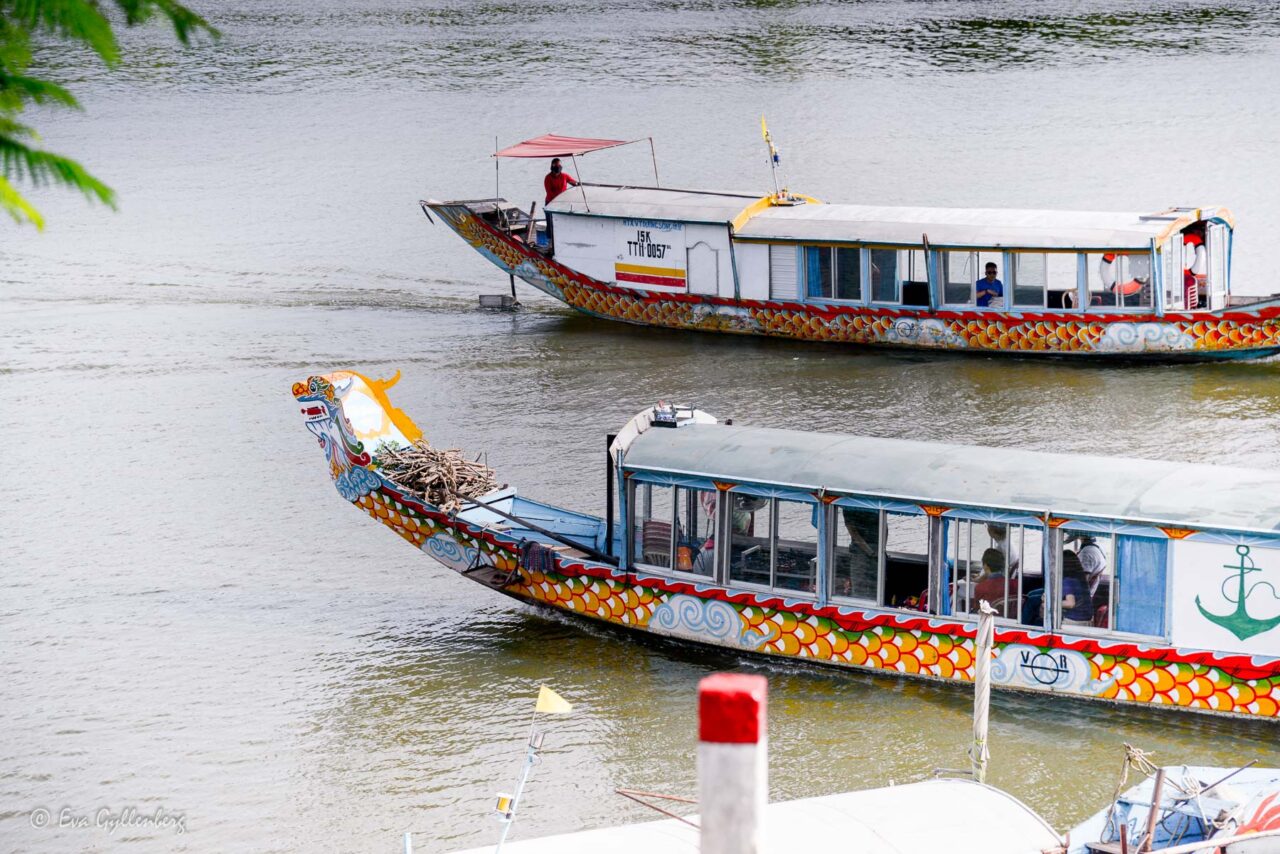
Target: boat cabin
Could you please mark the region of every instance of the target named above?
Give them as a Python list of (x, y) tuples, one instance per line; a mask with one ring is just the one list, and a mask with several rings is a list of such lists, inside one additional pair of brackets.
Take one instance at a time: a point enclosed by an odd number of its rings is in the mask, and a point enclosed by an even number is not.
[[(545, 215), (553, 222), (555, 260), (581, 273), (621, 288), (719, 298), (726, 301), (776, 301), (988, 314), (1133, 312), (1147, 314), (1220, 309), (1228, 307), (1233, 217), (1225, 208), (1175, 208), (1149, 213), (1080, 212), (961, 209), (824, 204), (810, 198), (586, 184), (566, 190), (546, 207)], [(982, 288), (986, 270), (993, 263), (999, 288)]]
[(975, 620), (981, 599), (996, 608), (1000, 625), (1038, 632), (1121, 637), (1191, 648), (1280, 656), (1280, 545), (1280, 473), (1203, 465), (974, 447), (703, 422), (627, 431), (613, 446), (622, 488), (622, 562), (634, 571), (707, 586), (880, 612)]

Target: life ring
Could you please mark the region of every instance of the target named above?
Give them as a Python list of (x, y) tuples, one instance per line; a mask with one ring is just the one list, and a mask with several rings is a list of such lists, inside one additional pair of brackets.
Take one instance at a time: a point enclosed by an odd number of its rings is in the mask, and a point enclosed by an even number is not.
[(1183, 233), (1183, 240), (1184, 250), (1183, 265), (1184, 269), (1192, 269), (1196, 263), (1197, 255), (1204, 250), (1204, 240), (1202, 234), (1194, 233)]
[(1143, 283), (1136, 278), (1124, 283), (1111, 286), (1113, 292), (1126, 296), (1131, 296), (1139, 293), (1143, 287)]
[(1106, 253), (1102, 257), (1099, 263), (1099, 277), (1104, 286), (1110, 288), (1116, 284), (1117, 276), (1116, 253)]
[(1203, 244), (1195, 246), (1194, 260), (1190, 268), (1193, 274), (1197, 276), (1205, 276), (1207, 273), (1207, 249)]

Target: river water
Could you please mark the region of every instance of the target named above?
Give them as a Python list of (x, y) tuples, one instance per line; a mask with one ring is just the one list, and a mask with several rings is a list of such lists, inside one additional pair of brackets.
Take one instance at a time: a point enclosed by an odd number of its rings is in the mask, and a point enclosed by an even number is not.
[[(603, 435), (658, 398), (685, 400), (740, 423), (1280, 467), (1280, 366), (1274, 363), (1130, 367), (891, 354), (624, 327), (581, 317), (525, 288), (519, 315), (479, 313), (475, 294), (504, 290), (506, 278), (417, 210), (417, 198), (481, 197), (493, 193), (492, 147), (545, 132), (655, 139), (665, 184), (760, 190), (769, 184), (757, 123), (767, 112), (791, 187), (826, 199), (886, 203), (1148, 210), (1175, 204), (1227, 204), (1237, 212), (1236, 291), (1272, 292), (1270, 237), (1280, 231), (1280, 13), (1271, 3), (1092, 2), (573, 2), (494, 3), (237, 1), (199, 4), (226, 33), (220, 45), (177, 51), (161, 31), (130, 32), (126, 67), (108, 75), (74, 52), (46, 51), (43, 61), (84, 98), (85, 113), (37, 113), (48, 146), (79, 156), (121, 193), (117, 214), (59, 192), (35, 195), (51, 223), (44, 234), (0, 226), (0, 430), (12, 452), (0, 514), (0, 849), (392, 851), (407, 828), (426, 851), (493, 841), (492, 794), (513, 785), (533, 695), (545, 681), (577, 706), (552, 723), (515, 837), (571, 830), (652, 815), (611, 793), (616, 786), (692, 794), (695, 683), (713, 669), (758, 666), (723, 654), (656, 644), (541, 614), (449, 574), (339, 500), (288, 391), (293, 381), (336, 367), (404, 377), (392, 395), (437, 444), (477, 451), (523, 492), (596, 513), (603, 507)], [(962, 688), (778, 666), (770, 670), (772, 797), (788, 798), (919, 779), (964, 762), (971, 698)], [(1280, 764), (1274, 726), (1000, 694), (992, 702), (992, 776), (1062, 828), (1104, 805), (1128, 741), (1168, 762)], [(587, 158), (587, 180), (643, 179), (649, 152), (637, 147)], [(543, 163), (509, 165), (502, 192), (525, 205), (539, 194)], [(127, 807), (182, 816), (182, 826), (94, 827)], [(35, 809), (49, 809), (53, 827), (32, 827)]]

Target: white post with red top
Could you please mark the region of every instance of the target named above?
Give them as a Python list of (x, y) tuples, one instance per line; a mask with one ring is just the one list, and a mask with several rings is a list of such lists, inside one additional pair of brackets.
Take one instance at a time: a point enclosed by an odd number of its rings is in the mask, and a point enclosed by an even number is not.
[(763, 848), (763, 820), (767, 799), (767, 681), (763, 676), (719, 672), (703, 679), (699, 684), (699, 721), (698, 776), (700, 819), (700, 851), (704, 854), (759, 854)]

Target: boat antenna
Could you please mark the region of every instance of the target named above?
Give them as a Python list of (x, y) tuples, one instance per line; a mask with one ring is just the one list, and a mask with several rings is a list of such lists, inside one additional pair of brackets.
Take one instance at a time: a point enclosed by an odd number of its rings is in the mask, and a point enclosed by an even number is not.
[(774, 197), (779, 199), (782, 195), (778, 182), (778, 171), (780, 164), (780, 157), (769, 132), (764, 114), (761, 115), (761, 124), (762, 136), (769, 150), (769, 159), (774, 189)]

